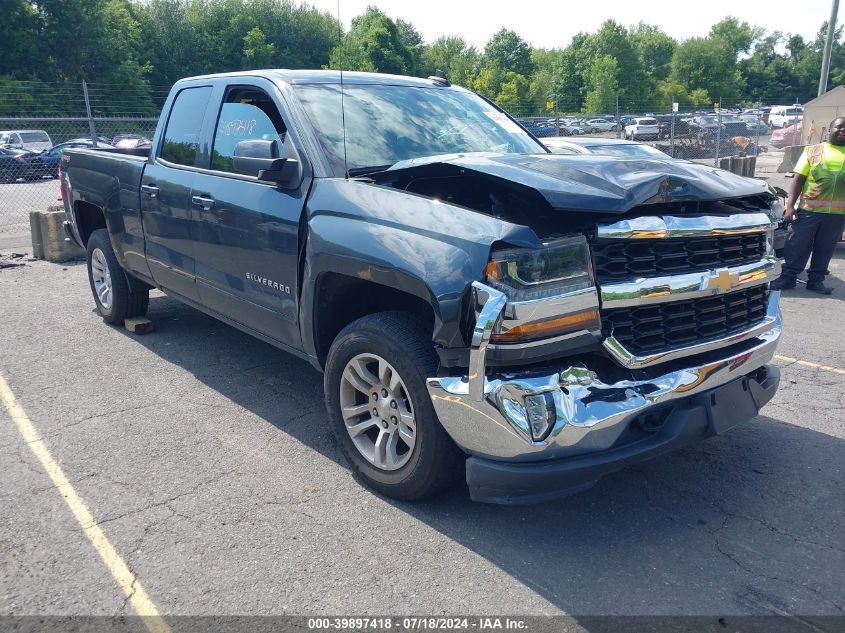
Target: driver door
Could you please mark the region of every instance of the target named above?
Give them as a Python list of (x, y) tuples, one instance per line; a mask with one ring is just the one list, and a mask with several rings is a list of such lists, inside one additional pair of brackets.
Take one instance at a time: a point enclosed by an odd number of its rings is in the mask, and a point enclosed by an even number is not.
[(270, 86), (236, 84), (226, 87), (218, 114), (209, 166), (196, 174), (192, 190), (194, 240), (198, 289), (202, 303), (225, 316), (281, 343), (299, 350), (301, 343), (297, 322), (298, 290), (297, 265), (299, 226), (309, 182), (307, 178), (290, 189), (236, 172), (234, 168), (235, 147), (240, 141), (259, 140), (275, 140), (283, 156), (303, 160), (291, 141), (279, 99), (272, 96), (274, 89)]

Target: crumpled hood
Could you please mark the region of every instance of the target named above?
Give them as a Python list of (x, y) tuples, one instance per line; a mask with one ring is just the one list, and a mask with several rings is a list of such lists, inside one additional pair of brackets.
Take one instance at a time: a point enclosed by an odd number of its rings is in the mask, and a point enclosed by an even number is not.
[(473, 153), (444, 155), (398, 162), (388, 170), (369, 176), (377, 182), (392, 180), (404, 176), (430, 176), (456, 174), (465, 171), (518, 183), (535, 190), (555, 209), (622, 214), (639, 205), (688, 201), (711, 201), (760, 195), (771, 197), (765, 181), (739, 176), (723, 170), (687, 161), (657, 158), (624, 158), (594, 155), (582, 155)]

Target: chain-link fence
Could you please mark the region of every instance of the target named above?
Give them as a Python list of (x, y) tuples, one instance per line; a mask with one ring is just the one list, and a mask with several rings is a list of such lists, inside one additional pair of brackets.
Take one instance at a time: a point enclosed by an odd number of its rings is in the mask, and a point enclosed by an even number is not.
[[(4, 238), (23, 238), (29, 234), (29, 210), (46, 210), (51, 205), (60, 204), (60, 190), (56, 179), (62, 152), (67, 148), (101, 146), (136, 147), (151, 143), (157, 120), (156, 109), (166, 92), (161, 89), (141, 91), (115, 87), (57, 84), (52, 85), (41, 82), (15, 82), (13, 86), (0, 81), (0, 244)], [(115, 109), (128, 113), (124, 116), (114, 115)], [(147, 116), (139, 116), (142, 110), (146, 112)], [(156, 99), (152, 104), (150, 93)]]
[(131, 147), (150, 143), (158, 119), (113, 117), (106, 118), (56, 117), (25, 118), (21, 117), (0, 117), (0, 236), (14, 234), (27, 234), (29, 225), (28, 214), (30, 210), (44, 210), (49, 206), (59, 204), (60, 196), (57, 174), (62, 152), (67, 148), (93, 147), (95, 138), (97, 146), (116, 146)]
[(590, 114), (580, 113), (550, 112), (545, 116), (521, 116), (521, 112), (532, 112), (530, 107), (517, 107), (509, 109), (526, 128), (543, 141), (554, 151), (573, 154), (586, 153), (634, 154), (641, 150), (622, 147), (612, 141), (602, 144), (594, 138), (625, 139), (648, 145), (671, 157), (693, 160), (718, 165), (721, 158), (742, 155), (755, 156), (762, 152), (777, 151), (788, 145), (805, 143), (800, 124), (773, 128), (768, 121), (769, 108), (678, 108), (674, 111), (671, 106), (666, 109), (628, 107)]

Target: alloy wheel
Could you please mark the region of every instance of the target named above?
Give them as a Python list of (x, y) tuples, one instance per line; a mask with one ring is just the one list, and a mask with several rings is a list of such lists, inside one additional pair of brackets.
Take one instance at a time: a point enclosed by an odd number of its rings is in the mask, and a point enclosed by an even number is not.
[(101, 249), (96, 248), (92, 251), (91, 258), (91, 274), (95, 292), (98, 300), (102, 307), (107, 311), (111, 310), (113, 297), (111, 276), (108, 264), (105, 255)]
[(375, 467), (385, 471), (397, 470), (406, 464), (410, 458), (417, 441), (417, 426), (413, 407), (405, 383), (394, 367), (384, 359), (374, 354), (365, 353), (356, 355), (347, 364), (343, 372), (340, 384), (340, 405), (345, 427), (355, 447), (364, 458)]

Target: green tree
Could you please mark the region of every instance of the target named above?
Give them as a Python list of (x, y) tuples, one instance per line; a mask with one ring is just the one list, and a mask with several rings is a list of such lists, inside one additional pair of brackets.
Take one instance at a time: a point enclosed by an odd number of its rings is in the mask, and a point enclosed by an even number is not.
[(2, 19), (0, 19), (0, 39), (3, 43), (3, 54), (0, 58), (0, 75), (8, 74), (17, 76), (21, 78), (35, 76), (39, 73), (39, 57), (38, 44), (41, 38), (41, 24), (33, 4), (25, 0), (4, 0), (2, 4)]
[(330, 55), (328, 67), (337, 69), (358, 70), (397, 74), (408, 74), (414, 62), (412, 53), (402, 40), (396, 23), (377, 8), (370, 6), (362, 15), (353, 19), (350, 31), (344, 38), (342, 43), (335, 48)]
[(733, 51), (726, 47), (721, 40), (709, 38), (692, 38), (679, 45), (673, 55), (670, 78), (672, 82), (679, 84), (692, 96), (693, 91), (701, 89), (715, 99), (721, 98), (727, 103), (737, 102), (742, 92), (743, 82), (737, 67)]
[(425, 48), (423, 37), (419, 32), (411, 23), (399, 18), (396, 23), (400, 39), (410, 52), (411, 56), (411, 63), (408, 69), (408, 73), (412, 75), (421, 75), (423, 71), (423, 56)]
[(530, 82), (528, 78), (518, 73), (510, 71), (505, 73), (495, 100), (499, 106), (515, 116), (522, 116), (533, 114), (529, 99)]
[(677, 42), (658, 27), (641, 22), (630, 31), (629, 38), (639, 58), (644, 73), (655, 81), (661, 81), (667, 79), (671, 70), (671, 62), (674, 51), (677, 46)]
[(613, 111), (615, 108), (617, 95), (619, 94), (618, 83), (619, 66), (615, 58), (608, 55), (595, 58), (589, 71), (588, 90), (584, 106), (584, 113), (600, 114)]
[(710, 32), (710, 38), (715, 39), (719, 39), (727, 45), (734, 54), (734, 61), (739, 53), (748, 53), (755, 41), (764, 35), (765, 31), (760, 27), (750, 25), (746, 22), (741, 22), (736, 18), (729, 16), (712, 26)]
[(501, 71), (495, 67), (491, 68), (487, 67), (480, 70), (477, 75), (468, 79), (467, 87), (472, 90), (491, 99), (495, 99), (499, 92), (502, 82), (503, 75)]
[(39, 76), (77, 85), (84, 80), (94, 83), (91, 90), (92, 106), (96, 114), (147, 114), (155, 112), (155, 107), (150, 98), (148, 76), (150, 68), (139, 59), (138, 52), (141, 46), (141, 31), (128, 0), (37, 0), (34, 5), (41, 24), (38, 42), (39, 50)]
[(443, 36), (436, 40), (424, 50), (422, 57), (422, 75), (430, 76), (438, 69), (445, 71), (451, 82), (460, 85), (467, 86), (469, 81), (473, 76), (475, 70), (479, 63), (480, 55), (474, 46), (468, 45), (463, 38), (455, 36)]
[(502, 28), (492, 36), (485, 46), (483, 57), (485, 66), (497, 68), (504, 72), (514, 72), (527, 77), (533, 72), (533, 66), (530, 47), (520, 36), (513, 31)]
[(242, 68), (247, 69), (253, 69), (264, 68), (272, 66), (275, 50), (274, 44), (267, 42), (264, 34), (259, 27), (253, 27), (243, 38), (244, 45), (243, 50), (243, 59)]

